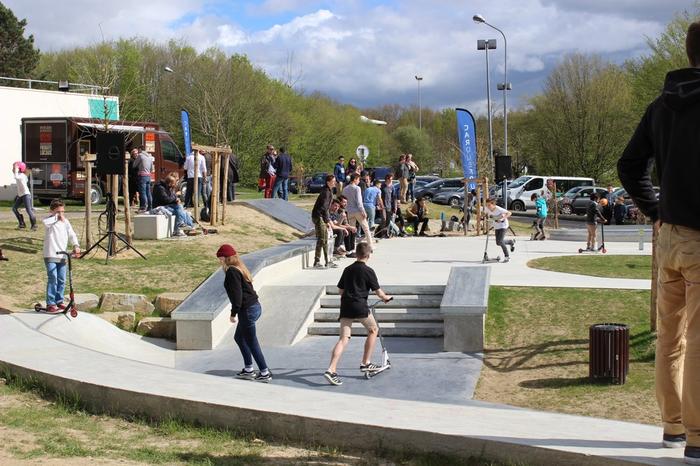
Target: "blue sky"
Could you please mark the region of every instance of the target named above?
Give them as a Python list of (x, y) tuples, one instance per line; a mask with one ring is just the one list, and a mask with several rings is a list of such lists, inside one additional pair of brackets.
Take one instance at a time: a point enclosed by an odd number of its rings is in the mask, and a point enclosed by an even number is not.
[(646, 38), (658, 36), (676, 12), (686, 9), (696, 12), (694, 0), (432, 0), (377, 1), (357, 0), (241, 0), (122, 0), (97, 9), (93, 0), (64, 0), (59, 9), (53, 0), (2, 0), (18, 17), (28, 19), (28, 29), (42, 50), (51, 50), (92, 44), (102, 39), (141, 36), (156, 41), (181, 39), (201, 50), (214, 46), (230, 53), (243, 53), (272, 77), (281, 79), (288, 74), (290, 56), (295, 88), (302, 92), (322, 92), (341, 102), (366, 107), (388, 104), (417, 105), (417, 85), (413, 75), (422, 75), (421, 93), (423, 106), (437, 108), (464, 106), (480, 114), (485, 108), (485, 54), (476, 50), (476, 40), (497, 38), (499, 47), (491, 56), (491, 72), (494, 100), (500, 96), (494, 86), (503, 79), (503, 46), (500, 34), (471, 20), (477, 12), (504, 31), (508, 39), (508, 71), (513, 90), (508, 99), (512, 106), (525, 105), (528, 97), (539, 92), (547, 75), (563, 55), (573, 52), (595, 53), (618, 63), (647, 51)]

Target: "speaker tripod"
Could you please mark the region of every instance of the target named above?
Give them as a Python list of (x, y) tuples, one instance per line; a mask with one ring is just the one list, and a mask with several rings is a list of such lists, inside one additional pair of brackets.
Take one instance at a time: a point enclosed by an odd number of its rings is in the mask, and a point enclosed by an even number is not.
[[(109, 258), (115, 256), (120, 252), (126, 249), (130, 249), (137, 253), (142, 258), (146, 261), (146, 257), (127, 242), (124, 236), (115, 230), (116, 220), (116, 206), (111, 192), (106, 194), (107, 199), (106, 208), (103, 213), (107, 219), (107, 232), (93, 245), (80, 256), (84, 257), (97, 247), (99, 247), (107, 253), (105, 264), (108, 262)], [(119, 240), (125, 245), (117, 249)], [(101, 244), (106, 240), (107, 244), (106, 247)]]

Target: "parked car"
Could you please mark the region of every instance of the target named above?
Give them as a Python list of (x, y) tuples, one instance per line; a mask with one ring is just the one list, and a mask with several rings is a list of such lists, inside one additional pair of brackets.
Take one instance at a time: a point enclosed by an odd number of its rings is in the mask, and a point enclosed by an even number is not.
[(448, 205), (454, 208), (458, 207), (462, 205), (464, 201), (464, 193), (465, 195), (464, 187), (463, 187), (455, 191), (442, 191), (437, 194), (432, 198), (432, 202), (437, 204)]
[[(561, 196), (560, 194), (578, 186), (594, 186), (594, 178), (553, 176), (546, 176), (526, 175), (518, 178), (508, 185), (509, 210), (522, 211), (534, 208), (534, 202), (530, 200), (533, 193), (540, 195), (549, 190), (550, 182), (556, 182), (557, 198)], [(500, 197), (499, 192), (495, 196)]]
[[(624, 198), (624, 202), (627, 207), (627, 211), (626, 218), (636, 223), (639, 212), (640, 211), (624, 188), (620, 188), (613, 192), (615, 198), (622, 196)], [(655, 191), (657, 199), (659, 198), (660, 194), (660, 188), (654, 185), (653, 190)]]
[(329, 173), (321, 172), (323, 173), (317, 173), (309, 177), (307, 177), (304, 183), (305, 187), (307, 193), (319, 193), (325, 184), (325, 178)]
[(590, 201), (590, 195), (594, 192), (600, 196), (605, 196), (607, 189), (602, 187), (586, 186), (578, 186), (567, 191), (558, 202), (559, 202), (558, 208), (560, 213), (564, 215), (570, 215), (574, 214), (581, 215), (585, 214), (585, 213)]
[(295, 194), (299, 194), (299, 181), (298, 177), (294, 176), (293, 176), (289, 178), (288, 183), (288, 188), (289, 192)]
[(432, 175), (422, 175), (420, 176), (416, 176), (415, 181), (416, 183), (421, 182), (421, 183), (425, 184), (436, 181), (442, 179), (438, 176)]
[(368, 167), (364, 168), (369, 172), (372, 180), (379, 179), (383, 181), (388, 173), (393, 173), (393, 169), (390, 167), (375, 167), (373, 168)]
[(432, 200), (438, 193), (450, 191), (451, 192), (457, 191), (463, 187), (464, 183), (462, 178), (452, 178), (448, 179), (440, 179), (430, 183), (420, 188), (415, 188), (414, 194), (416, 198), (421, 197), (425, 198), (427, 200)]

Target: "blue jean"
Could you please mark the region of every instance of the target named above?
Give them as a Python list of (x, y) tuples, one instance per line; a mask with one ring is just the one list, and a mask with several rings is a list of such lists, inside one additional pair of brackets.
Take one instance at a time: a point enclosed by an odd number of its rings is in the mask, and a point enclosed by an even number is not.
[(45, 259), (45, 264), (47, 272), (46, 302), (47, 306), (62, 303), (64, 299), (66, 272), (66, 262), (50, 262)]
[(374, 226), (375, 222), (376, 210), (376, 206), (375, 206), (371, 204), (363, 204), (364, 209), (367, 215), (367, 221), (370, 229)]
[(138, 188), (140, 199), (140, 210), (145, 210), (150, 211), (152, 208), (152, 201), (151, 180), (150, 176), (141, 176), (141, 174), (138, 178)]
[(34, 226), (36, 225), (36, 220), (33, 209), (32, 204), (32, 198), (30, 194), (25, 194), (25, 195), (16, 197), (13, 205), (12, 210), (17, 219), (21, 228), (25, 225), (23, 217), (19, 212), (19, 207), (23, 204), (26, 211), (29, 217), (31, 225)]
[(281, 189), (281, 193), (279, 197), (285, 200), (288, 200), (288, 178), (283, 178), (277, 177), (273, 190), (272, 196), (274, 198), (278, 197), (278, 193)]
[(182, 206), (181, 204), (170, 204), (172, 205), (163, 206), (176, 217), (175, 224), (175, 233), (183, 226), (193, 227), (192, 219)]
[(243, 357), (244, 363), (246, 367), (253, 366), (253, 358), (261, 371), (268, 368), (256, 335), (256, 328), (255, 323), (260, 317), (262, 310), (260, 303), (258, 302), (246, 309), (241, 310), (238, 315), (239, 320), (234, 335), (234, 339), (238, 346)]

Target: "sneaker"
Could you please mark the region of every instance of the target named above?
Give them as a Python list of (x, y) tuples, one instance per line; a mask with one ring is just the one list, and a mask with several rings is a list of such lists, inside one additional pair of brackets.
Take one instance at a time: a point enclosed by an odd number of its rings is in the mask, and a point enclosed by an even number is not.
[(314, 270), (315, 269), (325, 269), (326, 267), (319, 262), (315, 263), (313, 265)]
[(342, 385), (342, 381), (339, 377), (337, 373), (328, 371), (324, 372), (324, 376), (332, 385), (336, 385), (337, 386)]
[(58, 309), (62, 311), (66, 309), (67, 306), (62, 302), (61, 303), (57, 303), (56, 306)]
[(272, 380), (272, 374), (269, 370), (264, 376), (262, 373), (257, 373), (253, 379), (254, 380), (259, 382), (268, 383)]
[(513, 252), (514, 252), (515, 248), (515, 241), (517, 240), (513, 239), (511, 244), (510, 247), (510, 251)]
[(510, 261), (510, 257), (506, 256), (503, 260), (503, 261), (501, 262), (506, 263)]
[(179, 231), (173, 233), (173, 236), (176, 237), (182, 237), (186, 236), (186, 233), (184, 231), (180, 230), (177, 230)]
[(367, 364), (361, 364), (360, 367), (360, 371), (363, 372), (370, 372), (378, 370), (381, 367), (371, 362)]
[(687, 464), (696, 465), (700, 465), (700, 447), (685, 446), (684, 455), (684, 462)]
[(253, 370), (249, 371), (244, 370), (243, 368), (240, 372), (235, 375), (235, 377), (240, 379), (251, 380), (255, 379), (257, 373)]
[(356, 258), (356, 256), (355, 252), (350, 252), (345, 255), (345, 257), (350, 258)]
[(26, 225), (25, 224), (21, 224), (20, 226), (19, 224), (17, 228), (20, 229), (26, 229)]
[(333, 262), (328, 262), (330, 263), (327, 263), (325, 268), (337, 268), (339, 267), (337, 263)]
[(56, 314), (60, 312), (61, 312), (57, 306), (55, 305), (48, 305), (46, 309), (46, 312), (50, 314)]
[(663, 439), (662, 443), (664, 448), (682, 448), (686, 446), (686, 433), (674, 435), (670, 434), (663, 433)]
[(36, 225), (32, 225), (30, 229), (32, 231), (36, 231), (37, 229), (37, 225), (35, 224)]

